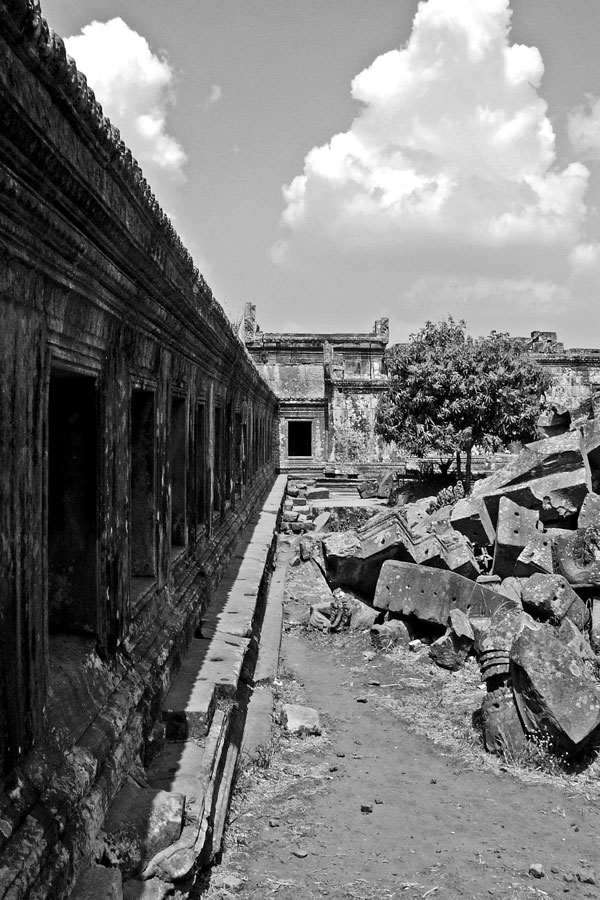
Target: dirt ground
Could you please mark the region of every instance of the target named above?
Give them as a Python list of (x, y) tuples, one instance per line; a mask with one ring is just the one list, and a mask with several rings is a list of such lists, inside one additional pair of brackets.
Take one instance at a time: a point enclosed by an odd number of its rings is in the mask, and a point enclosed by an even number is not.
[[(406, 649), (374, 653), (367, 634), (323, 635), (295, 625), (304, 603), (288, 598), (278, 688), (279, 700), (313, 706), (320, 714), (322, 734), (316, 737), (292, 737), (278, 726), (271, 751), (241, 765), (222, 857), (195, 896), (207, 900), (261, 900), (272, 897), (281, 900), (387, 900), (391, 898), (512, 898), (552, 897), (600, 898), (600, 798), (598, 763), (580, 772), (547, 774), (537, 771), (534, 759), (508, 764), (485, 753), (471, 721), (483, 697), (475, 662), (453, 675), (434, 666), (425, 649), (415, 654)], [(539, 878), (530, 872), (530, 866), (541, 866)]]

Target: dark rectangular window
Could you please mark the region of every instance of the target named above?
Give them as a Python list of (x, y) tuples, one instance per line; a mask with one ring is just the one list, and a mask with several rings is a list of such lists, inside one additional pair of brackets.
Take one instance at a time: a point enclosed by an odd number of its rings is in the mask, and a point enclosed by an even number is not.
[(146, 390), (134, 390), (132, 394), (131, 407), (131, 569), (132, 577), (147, 578), (154, 578), (156, 571), (156, 548), (155, 451), (155, 404), (154, 393)]
[(94, 377), (73, 375), (57, 371), (51, 374), (49, 392), (48, 522), (49, 596), (49, 623), (51, 631), (97, 633), (98, 578), (97, 501), (98, 434), (96, 385)]
[(312, 456), (312, 421), (290, 420), (288, 423), (288, 457), (308, 457)]
[(170, 461), (171, 491), (171, 546), (176, 547), (184, 547), (186, 543), (186, 457), (187, 431), (186, 402), (184, 397), (173, 397), (171, 405), (171, 420), (169, 453)]

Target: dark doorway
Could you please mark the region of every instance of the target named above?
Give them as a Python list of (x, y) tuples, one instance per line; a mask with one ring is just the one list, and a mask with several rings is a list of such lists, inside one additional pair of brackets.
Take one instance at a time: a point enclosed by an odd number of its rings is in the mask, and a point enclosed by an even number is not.
[(131, 569), (133, 577), (155, 578), (155, 545), (155, 406), (153, 392), (142, 390), (133, 390), (131, 401)]
[(171, 503), (172, 507), (171, 520), (171, 544), (174, 549), (184, 547), (186, 542), (186, 470), (187, 414), (185, 397), (172, 397), (171, 410), (170, 455), (171, 491)]
[(98, 574), (97, 569), (97, 488), (98, 442), (96, 384), (94, 378), (53, 371), (50, 379), (49, 398), (48, 515), (49, 598), (49, 625), (52, 632), (97, 633)]
[(312, 421), (288, 421), (288, 457), (308, 457), (312, 456)]

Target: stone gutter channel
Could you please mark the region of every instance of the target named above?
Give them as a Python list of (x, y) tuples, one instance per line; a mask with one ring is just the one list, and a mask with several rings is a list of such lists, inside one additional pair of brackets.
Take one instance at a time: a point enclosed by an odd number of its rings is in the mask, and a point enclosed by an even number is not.
[(259, 514), (248, 524), (196, 632), (179, 671), (163, 701), (161, 713), (146, 748), (145, 766), (131, 771), (108, 812), (101, 836), (104, 846), (103, 865), (92, 865), (81, 874), (71, 895), (72, 900), (160, 900), (175, 889), (185, 895), (191, 888), (199, 871), (213, 860), (220, 850), (236, 766), (240, 754), (254, 754), (269, 744), (273, 706), (272, 683), (276, 673), (282, 632), (284, 559), (275, 567), (280, 519), (287, 476), (279, 475)]

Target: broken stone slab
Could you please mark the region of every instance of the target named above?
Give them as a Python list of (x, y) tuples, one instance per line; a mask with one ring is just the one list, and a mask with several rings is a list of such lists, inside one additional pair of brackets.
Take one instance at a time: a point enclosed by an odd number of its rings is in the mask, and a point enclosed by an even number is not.
[(307, 609), (308, 607), (318, 603), (331, 604), (332, 592), (318, 564), (314, 559), (310, 558), (300, 566), (290, 570), (288, 577), (288, 591), (292, 600)]
[(543, 620), (548, 619), (556, 623), (560, 622), (567, 614), (573, 605), (582, 606), (584, 610), (574, 611), (577, 621), (585, 620), (585, 605), (563, 576), (538, 573), (523, 581), (522, 596), (523, 607), (534, 616)]
[(298, 521), (299, 515), (298, 511), (288, 510), (284, 510), (282, 517), (282, 521), (286, 523), (293, 523)]
[(523, 584), (525, 580), (514, 576), (510, 576), (503, 579), (498, 590), (505, 596), (515, 601), (517, 605), (521, 605), (522, 599)]
[(282, 724), (288, 732), (299, 736), (306, 735), (321, 735), (321, 730), (319, 715), (316, 709), (304, 706), (295, 704), (284, 704), (282, 711)]
[(515, 576), (524, 577), (538, 573), (545, 573), (552, 574), (554, 570), (552, 547), (552, 533), (536, 531), (518, 557), (515, 564), (514, 571)]
[(510, 689), (504, 687), (495, 690), (485, 695), (482, 702), (481, 712), (482, 718), (482, 728), (485, 746), (488, 751), (502, 756), (508, 760), (518, 758), (519, 753), (526, 748), (527, 738)]
[(387, 499), (389, 496), (391, 491), (395, 484), (395, 471), (388, 471), (379, 479), (378, 486), (377, 497), (381, 499)]
[(316, 532), (322, 532), (328, 530), (328, 526), (331, 519), (331, 511), (324, 511), (314, 518), (314, 527)]
[(143, 787), (129, 779), (117, 795), (104, 822), (102, 837), (104, 844), (104, 854), (114, 868), (118, 868), (127, 875), (134, 875), (140, 872), (154, 855), (177, 841), (182, 831), (185, 798), (183, 794)]
[(152, 878), (144, 881), (137, 879), (131, 879), (124, 884), (123, 891), (123, 900), (164, 900), (168, 897), (173, 895), (174, 889), (172, 883), (167, 883), (158, 878)]
[(541, 520), (559, 522), (577, 513), (585, 497), (592, 489), (590, 468), (584, 450), (579, 430), (566, 434), (529, 444), (506, 466), (475, 484), (472, 494), (473, 498), (484, 500), (493, 524), (496, 523), (499, 503), (502, 496), (506, 496), (518, 505), (539, 511)]
[(578, 530), (590, 526), (600, 526), (600, 496), (596, 493), (590, 493), (585, 497), (580, 510), (577, 522)]
[(596, 476), (600, 470), (600, 419), (597, 417), (585, 423), (582, 429), (582, 448), (591, 471), (592, 470)]
[(404, 519), (397, 509), (390, 509), (374, 516), (363, 526), (355, 531), (335, 532), (323, 538), (323, 547), (330, 583), (336, 586), (353, 588), (368, 596), (373, 594), (383, 562), (389, 559), (412, 559), (411, 549), (412, 537)]
[(320, 488), (314, 487), (306, 490), (306, 499), (309, 503), (312, 501), (329, 499), (330, 494), (328, 488)]
[(556, 568), (557, 572), (565, 577), (570, 584), (583, 585), (600, 585), (600, 527), (591, 525), (585, 528), (570, 532), (566, 532), (554, 540), (554, 549)]
[(496, 493), (500, 489), (562, 473), (578, 470), (586, 464), (584, 442), (579, 431), (572, 431), (565, 434), (544, 439), (526, 444), (520, 452), (511, 459), (509, 463), (475, 484), (471, 496), (481, 497)]
[(404, 646), (408, 646), (411, 641), (411, 635), (405, 622), (400, 619), (388, 619), (382, 623), (373, 625), (370, 630), (370, 638), (373, 645), (378, 649), (385, 650), (397, 645)]
[(358, 490), (359, 496), (363, 499), (373, 499), (378, 497), (378, 482), (374, 480), (370, 481), (365, 481), (358, 485)]
[(596, 663), (596, 656), (585, 635), (570, 618), (565, 617), (561, 622), (554, 630), (556, 637), (581, 659)]
[(450, 516), (450, 523), (454, 529), (464, 535), (474, 546), (485, 546), (493, 544), (495, 540), (495, 530), (486, 506), (482, 499), (469, 498), (460, 499), (453, 507)]
[(455, 635), (460, 638), (465, 638), (473, 642), (475, 637), (471, 623), (468, 616), (461, 609), (451, 609), (448, 618), (448, 626)]
[(71, 900), (123, 900), (122, 876), (120, 870), (102, 866), (92, 866), (87, 868), (80, 874), (70, 895)]
[(321, 572), (324, 574), (326, 570), (326, 565), (323, 552), (322, 541), (324, 533), (316, 530), (309, 535), (304, 535), (298, 539), (298, 551), (301, 564), (311, 559), (316, 563)]
[(518, 558), (535, 533), (538, 521), (538, 512), (521, 507), (507, 497), (502, 497), (499, 502), (496, 531), (496, 538), (492, 572), (504, 578), (512, 575)]
[(515, 700), (525, 727), (530, 731), (541, 730), (548, 733), (567, 751), (573, 751), (581, 747), (594, 733), (600, 724), (600, 693), (592, 682), (581, 660), (555, 636), (550, 626), (531, 622), (522, 631), (513, 644), (510, 657), (510, 671)]
[(415, 563), (454, 571), (468, 578), (476, 578), (480, 571), (479, 566), (470, 543), (466, 537), (451, 527), (448, 520), (435, 520), (430, 515), (421, 520), (411, 529), (412, 543), (410, 550), (412, 559)]
[(385, 561), (382, 567), (373, 602), (376, 608), (413, 617), (421, 621), (446, 627), (451, 609), (458, 608), (470, 616), (489, 616), (501, 606), (513, 604), (509, 599), (479, 584), (453, 572), (417, 565), (413, 563), (398, 561)]
[(591, 489), (591, 482), (587, 471), (583, 466), (578, 470), (555, 474), (542, 478), (503, 488), (496, 494), (488, 495), (484, 498), (493, 522), (498, 509), (501, 497), (505, 496), (520, 506), (538, 511), (541, 522), (551, 524), (561, 524), (576, 516), (586, 496)]
[(440, 667), (453, 671), (458, 671), (464, 664), (473, 646), (473, 639), (459, 636), (449, 629), (445, 634), (436, 640), (430, 645), (429, 654), (430, 658)]
[(600, 597), (596, 596), (592, 600), (591, 618), (590, 641), (592, 649), (596, 653), (600, 653)]
[(480, 573), (480, 568), (475, 556), (471, 545), (466, 537), (449, 527), (447, 530), (436, 535), (441, 547), (441, 557), (444, 567), (469, 579), (475, 579)]

